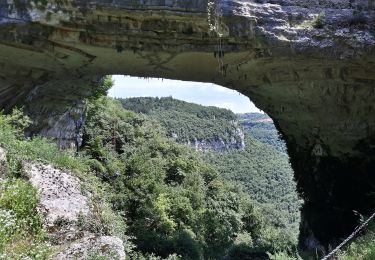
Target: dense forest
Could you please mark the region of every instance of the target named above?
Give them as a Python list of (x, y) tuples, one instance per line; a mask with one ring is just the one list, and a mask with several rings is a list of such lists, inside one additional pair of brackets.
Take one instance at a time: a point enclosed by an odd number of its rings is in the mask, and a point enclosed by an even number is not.
[[(268, 116), (264, 114), (255, 113), (239, 115), (239, 119), (245, 130), (245, 141), (246, 147), (243, 151), (234, 149), (224, 152), (214, 152), (198, 153), (198, 156), (211, 165), (219, 174), (221, 180), (241, 187), (253, 200), (268, 226), (277, 227), (273, 231), (273, 236), (289, 242), (294, 245), (297, 241), (299, 220), (299, 209), (301, 202), (298, 198), (291, 168), (285, 150), (285, 145), (279, 138), (277, 131)], [(236, 115), (225, 109), (207, 107), (169, 98), (132, 98), (120, 100), (123, 106), (136, 112), (142, 111), (163, 125), (167, 132), (175, 132), (177, 128), (183, 126), (184, 131), (189, 132), (189, 138), (193, 138), (201, 133), (195, 129), (200, 127), (201, 131), (214, 132), (215, 128), (211, 129), (209, 124), (203, 124), (204, 120), (210, 121), (211, 125), (217, 125), (223, 128), (228, 125), (238, 125)], [(179, 114), (199, 114), (199, 119), (189, 120)], [(169, 113), (175, 108), (176, 117), (170, 118)], [(168, 124), (163, 120), (171, 120), (174, 124)], [(225, 115), (222, 119), (218, 118), (220, 114)], [(151, 111), (157, 111), (156, 115)]]
[[(274, 225), (285, 228), (281, 231), (288, 235), (291, 240), (297, 240), (299, 219), (299, 208), (301, 204), (295, 191), (296, 187), (293, 181), (293, 173), (289, 163), (284, 142), (280, 138), (277, 130), (272, 121), (266, 114), (256, 113), (241, 114), (237, 115), (228, 110), (214, 107), (207, 107), (174, 99), (170, 97), (166, 98), (141, 98), (119, 99), (124, 108), (147, 115), (161, 124), (169, 132), (177, 132), (184, 131), (188, 134), (190, 139), (201, 137), (201, 132), (214, 132), (220, 139), (224, 135), (216, 128), (226, 129), (234, 125), (241, 125), (245, 131), (245, 149), (241, 151), (235, 149), (222, 153), (214, 152), (199, 154), (204, 160), (212, 165), (220, 174), (220, 178), (233, 183), (240, 184), (244, 189), (259, 205), (267, 219)], [(171, 117), (172, 112), (175, 116)]]
[(252, 199), (248, 191), (238, 182), (228, 181), (215, 166), (202, 159), (201, 154), (168, 138), (164, 129), (156, 122), (143, 115), (124, 110), (118, 101), (104, 98), (90, 102), (82, 152), (92, 158), (92, 167), (102, 179), (112, 185), (114, 194), (112, 203), (117, 211), (124, 212), (129, 234), (133, 239), (137, 249), (146, 254), (155, 254), (164, 258), (174, 253), (186, 259), (218, 259), (226, 256), (232, 259), (242, 259), (261, 255), (270, 252), (293, 249), (297, 242), (288, 232), (288, 226), (280, 220), (272, 220), (264, 216), (271, 211)]
[(221, 177), (226, 180), (238, 183), (245, 187), (245, 191), (256, 201), (260, 204), (260, 209), (264, 212), (264, 216), (274, 225), (281, 227), (280, 232), (288, 234), (290, 238), (296, 240), (298, 235), (299, 222), (300, 218), (299, 214), (299, 210), (301, 203), (295, 191), (296, 187), (293, 178), (293, 173), (289, 164), (287, 155), (274, 149), (272, 146), (266, 145), (256, 140), (247, 134), (245, 139), (246, 147), (245, 151), (232, 151), (225, 153), (208, 153), (202, 154), (206, 161), (214, 165), (219, 172)]
[(155, 120), (165, 128), (169, 137), (174, 137), (178, 143), (183, 143), (194, 142), (194, 140), (211, 142), (221, 140), (225, 143), (236, 143), (240, 145), (242, 141), (242, 135), (238, 133), (238, 127), (236, 115), (232, 111), (215, 107), (207, 107), (174, 99), (170, 97), (155, 98), (149, 97), (136, 98), (120, 99), (119, 100), (125, 109), (144, 114)]

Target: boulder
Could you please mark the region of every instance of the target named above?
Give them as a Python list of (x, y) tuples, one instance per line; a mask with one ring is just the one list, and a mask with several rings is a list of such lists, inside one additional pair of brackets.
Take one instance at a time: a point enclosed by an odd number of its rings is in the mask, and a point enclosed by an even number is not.
[(80, 179), (76, 177), (70, 172), (57, 169), (52, 166), (41, 163), (37, 163), (25, 162), (23, 168), (32, 185), (39, 191), (40, 199), (38, 210), (43, 217), (43, 224), (47, 231), (50, 243), (58, 248), (58, 253), (54, 255), (53, 259), (85, 259), (90, 256), (101, 256), (107, 259), (125, 259), (125, 254), (123, 242), (120, 238), (113, 236), (105, 236), (92, 234), (90, 230), (83, 230), (80, 221), (84, 218), (89, 217), (91, 213), (90, 208), (90, 200), (82, 194), (82, 189)]

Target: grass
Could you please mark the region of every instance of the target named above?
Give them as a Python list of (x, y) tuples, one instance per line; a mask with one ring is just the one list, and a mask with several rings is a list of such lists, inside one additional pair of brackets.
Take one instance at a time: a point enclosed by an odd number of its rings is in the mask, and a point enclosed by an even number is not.
[(19, 110), (15, 110), (12, 115), (4, 116), (6, 115), (0, 115), (0, 146), (6, 150), (10, 169), (11, 172), (16, 172), (20, 170), (19, 162), (23, 160), (39, 161), (51, 164), (56, 167), (70, 170), (74, 172), (88, 172), (89, 168), (86, 158), (79, 157), (75, 157), (73, 151), (63, 151), (59, 150), (56, 144), (45, 138), (37, 137), (30, 140), (25, 140), (23, 137), (23, 129), (31, 123), (28, 118), (22, 115)]
[(375, 222), (372, 222), (369, 226), (367, 233), (353, 241), (346, 250), (342, 251), (338, 254), (338, 259), (343, 260), (371, 260), (375, 259)]
[(28, 257), (34, 259), (48, 259), (49, 251), (47, 244), (45, 242), (45, 231), (43, 230), (41, 217), (36, 210), (38, 202), (38, 195), (36, 189), (31, 186), (31, 184), (24, 180), (20, 179), (11, 179), (1, 183), (0, 188), (0, 259), (24, 259)]
[[(365, 233), (361, 236), (356, 239), (351, 241), (347, 247), (337, 253), (332, 259), (343, 260), (375, 260), (375, 220), (369, 226)], [(285, 252), (277, 252), (273, 254), (267, 254), (271, 260), (289, 260), (312, 259), (319, 259), (317, 255), (311, 254), (306, 253), (308, 252), (300, 252), (301, 257), (296, 254), (296, 256), (292, 256)]]

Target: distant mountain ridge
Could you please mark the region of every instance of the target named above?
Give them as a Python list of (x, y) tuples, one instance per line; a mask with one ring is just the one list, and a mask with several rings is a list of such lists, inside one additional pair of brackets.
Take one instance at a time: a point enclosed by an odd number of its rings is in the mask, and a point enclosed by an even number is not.
[(237, 114), (239, 122), (246, 132), (255, 139), (263, 143), (273, 146), (277, 150), (284, 153), (288, 153), (287, 152), (286, 146), (274, 124), (272, 119), (266, 114), (260, 113), (246, 113), (242, 114)]
[(187, 144), (198, 151), (217, 151), (242, 150), (245, 148), (243, 128), (239, 125), (236, 115), (231, 111), (226, 109), (214, 107), (208, 107), (175, 99), (171, 97), (153, 98), (155, 97), (138, 97), (136, 98), (119, 99), (122, 105), (125, 109), (140, 113), (146, 114), (163, 125), (169, 137), (176, 139), (176, 141), (183, 144)]

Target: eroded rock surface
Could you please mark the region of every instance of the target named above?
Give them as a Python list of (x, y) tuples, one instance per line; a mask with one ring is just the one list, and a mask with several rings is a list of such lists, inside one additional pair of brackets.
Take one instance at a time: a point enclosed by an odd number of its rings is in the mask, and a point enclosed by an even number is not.
[(105, 236), (96, 237), (94, 236), (89, 236), (73, 243), (64, 249), (54, 257), (55, 260), (76, 259), (86, 259), (89, 257), (100, 257), (106, 259), (125, 260), (125, 256), (123, 242), (121, 239), (115, 237)]
[(89, 212), (89, 205), (86, 197), (82, 195), (81, 190), (80, 182), (78, 178), (74, 177), (70, 174), (54, 168), (49, 165), (30, 163), (24, 165), (24, 171), (29, 178), (32, 185), (38, 189), (40, 196), (40, 201), (38, 210), (44, 217), (44, 225), (54, 243), (59, 244), (77, 239), (81, 235), (79, 231), (78, 222), (80, 216), (86, 216)]
[(82, 195), (81, 184), (79, 179), (68, 172), (57, 169), (51, 166), (40, 163), (24, 163), (23, 169), (33, 186), (39, 191), (40, 199), (38, 210), (43, 217), (43, 224), (47, 231), (50, 243), (58, 247), (59, 253), (55, 254), (53, 259), (85, 259), (90, 256), (93, 257), (106, 257), (106, 259), (125, 259), (125, 255), (123, 242), (119, 237), (97, 235), (90, 233), (90, 230), (84, 230), (81, 226), (80, 221), (91, 214), (90, 209), (89, 200), (86, 196)]
[[(61, 146), (79, 142), (80, 113), (83, 109), (82, 99), (90, 95), (98, 76), (109, 74), (124, 74), (145, 77), (149, 76), (216, 83), (237, 90), (251, 98), (259, 107), (270, 115), (285, 138), (300, 192), (306, 202), (302, 212), (301, 244), (307, 247), (311, 245), (332, 245), (353, 230), (358, 221), (354, 210), (366, 215), (374, 210), (370, 195), (375, 184), (375, 27), (375, 3), (370, 0), (255, 0), (236, 0), (216, 1), (217, 7), (210, 10), (205, 0), (175, 1), (142, 0), (106, 1), (26, 1), (0, 1), (0, 106), (7, 110), (16, 105), (23, 105), (37, 124), (29, 133), (40, 133), (63, 140)], [(219, 25), (216, 33), (212, 33), (208, 20)], [(217, 34), (223, 35), (219, 40)]]

